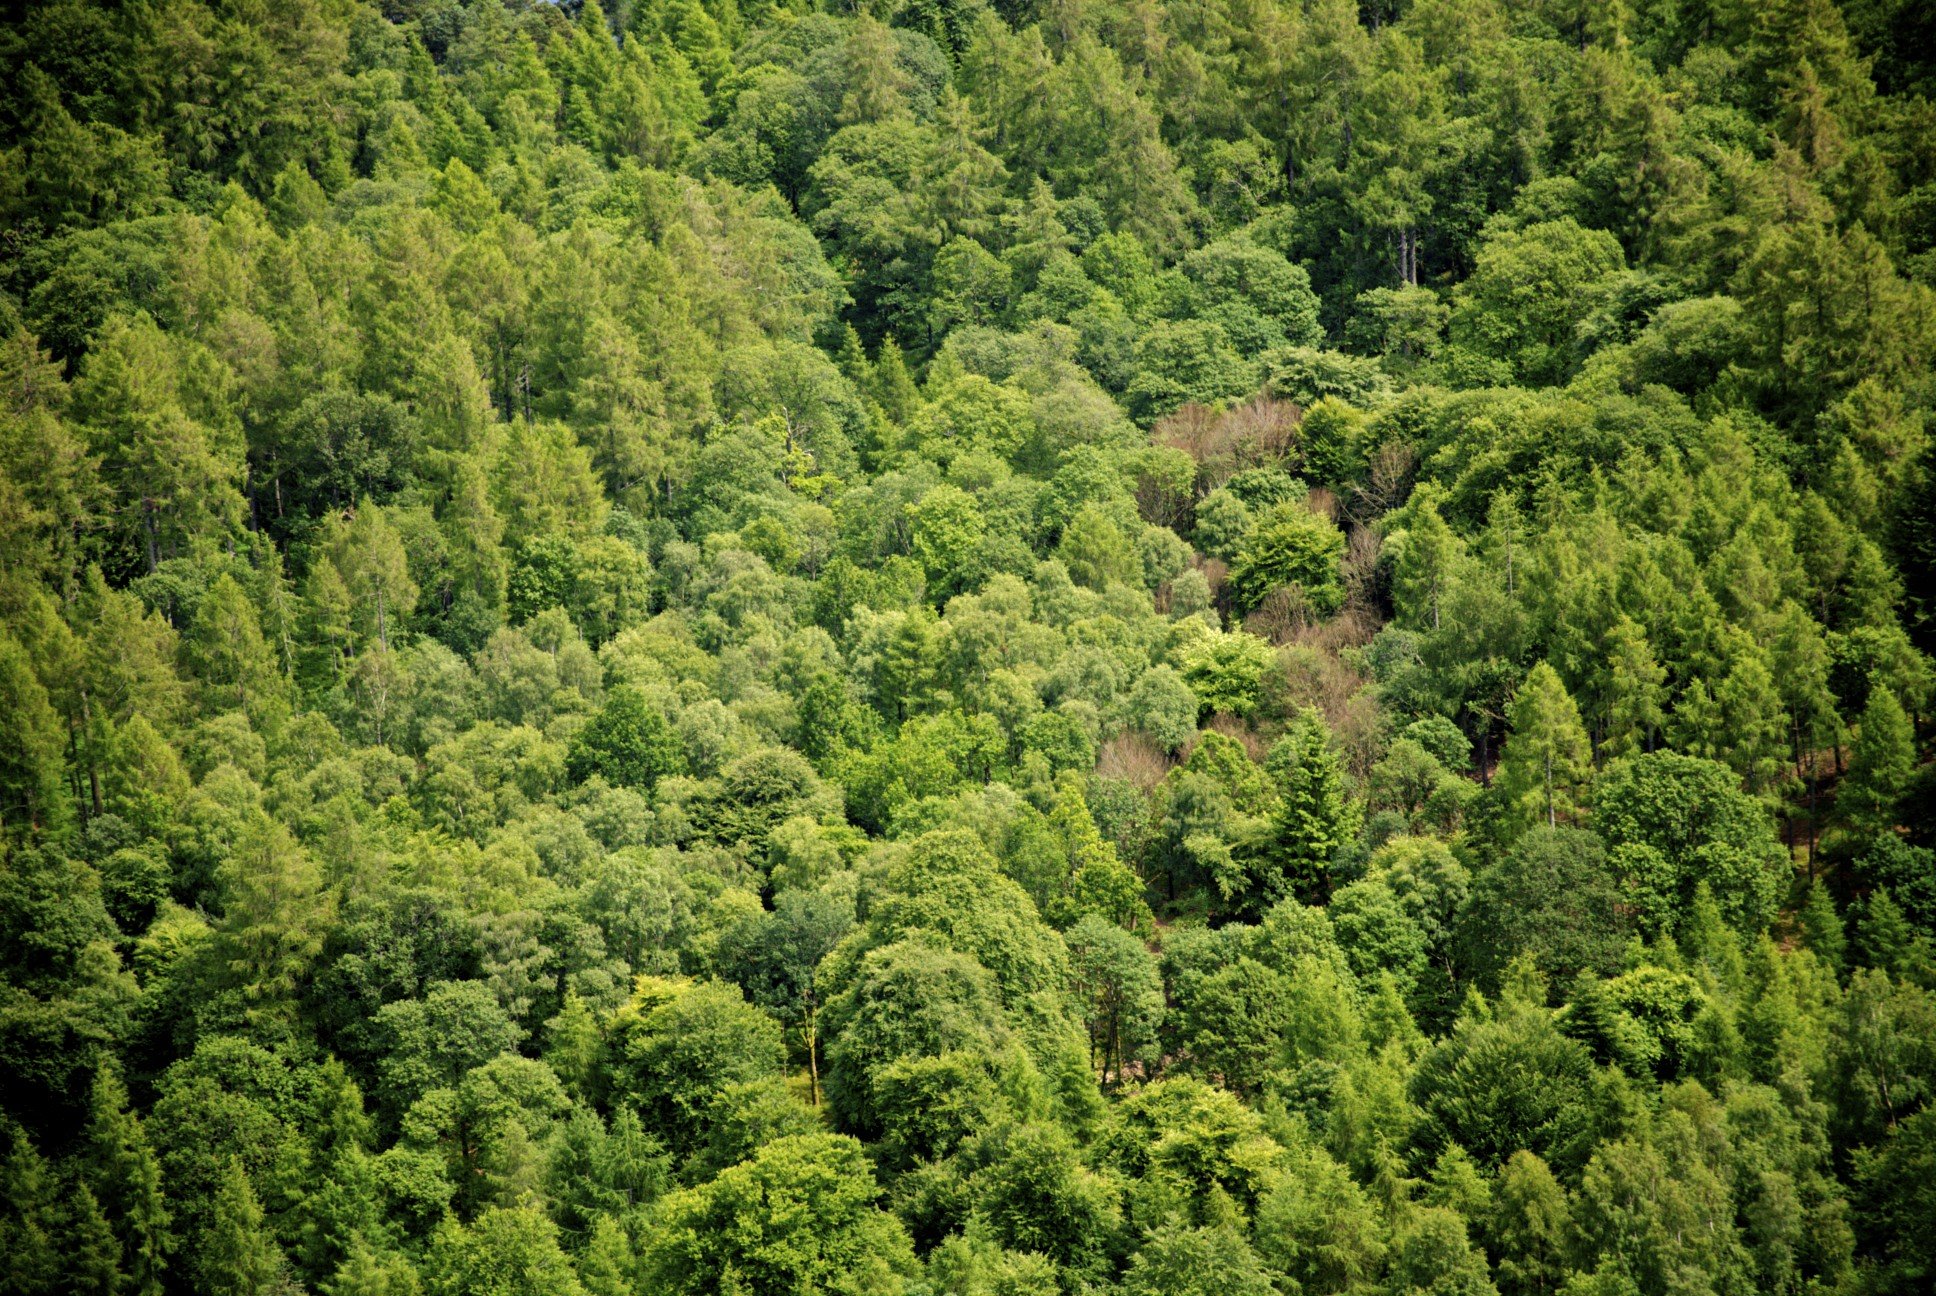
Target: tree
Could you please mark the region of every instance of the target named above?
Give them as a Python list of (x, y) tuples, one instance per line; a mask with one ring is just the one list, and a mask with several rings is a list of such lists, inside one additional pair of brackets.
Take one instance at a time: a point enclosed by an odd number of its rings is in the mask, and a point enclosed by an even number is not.
[(1936, 1249), (1926, 1222), (1936, 1205), (1936, 1110), (1925, 1110), (1903, 1122), (1877, 1147), (1859, 1154), (1856, 1175), (1860, 1204), (1856, 1214), (1867, 1252), (1879, 1260), (1873, 1272), (1878, 1291), (1907, 1294), (1914, 1291), (1936, 1271)]
[(1168, 751), (1180, 750), (1196, 733), (1200, 701), (1174, 668), (1159, 664), (1143, 674), (1132, 688), (1125, 704), (1125, 712), (1131, 726), (1147, 734)]
[(559, 1242), (557, 1228), (535, 1205), (491, 1208), (467, 1226), (448, 1220), (434, 1237), (428, 1261), (429, 1290), (437, 1296), (459, 1296), (463, 1293), (490, 1293), (494, 1296), (584, 1296), (584, 1290)]
[(911, 551), (926, 573), (930, 586), (938, 600), (973, 588), (978, 582), (976, 559), (986, 525), (984, 517), (970, 496), (957, 488), (944, 485), (933, 488), (907, 509)]
[(1852, 831), (1862, 838), (1871, 839), (1895, 832), (1900, 816), (1901, 802), (1915, 764), (1913, 734), (1899, 701), (1886, 685), (1872, 686), (1852, 750), (1848, 772), (1837, 792), (1837, 809)]
[(399, 1115), (426, 1092), (436, 1088), (455, 1089), (467, 1072), (516, 1046), (522, 1034), (483, 981), (438, 981), (425, 987), (421, 998), (404, 999), (384, 1005), (376, 1014), (377, 1037), (384, 1043), (378, 1069), (379, 1091)]
[(1092, 1066), (1099, 1066), (1104, 1084), (1123, 1081), (1127, 1064), (1150, 1061), (1163, 1009), (1162, 986), (1155, 961), (1139, 939), (1097, 915), (1085, 915), (1067, 934), (1074, 991), (1082, 1005), (1089, 1033)]
[(364, 637), (373, 639), (387, 651), (393, 630), (401, 626), (416, 605), (421, 590), (411, 578), (404, 545), (386, 510), (367, 500), (357, 507), (347, 524), (336, 525), (329, 549), (330, 557), (350, 596), (354, 626)]
[(1268, 1296), (1277, 1290), (1268, 1272), (1237, 1229), (1227, 1226), (1189, 1230), (1173, 1224), (1157, 1229), (1131, 1261), (1123, 1290), (1138, 1296)]
[(1592, 1062), (1585, 1046), (1561, 1033), (1553, 1013), (1531, 995), (1543, 993), (1543, 986), (1517, 981), (1509, 974), (1507, 987), (1496, 1006), (1470, 996), (1448, 1036), (1422, 1057), (1411, 1079), (1410, 1091), (1425, 1115), (1417, 1137), (1429, 1148), (1456, 1142), (1484, 1166), (1500, 1166), (1522, 1148), (1548, 1159), (1570, 1153), (1585, 1124)]
[(135, 1296), (160, 1296), (171, 1243), (170, 1220), (158, 1162), (138, 1116), (128, 1108), (128, 1097), (117, 1066), (111, 1063), (97, 1071), (91, 1090), (87, 1130), (89, 1178), (118, 1235), (121, 1272), (126, 1275), (126, 1289)]
[(1570, 1270), (1568, 1249), (1572, 1220), (1567, 1194), (1545, 1161), (1531, 1151), (1516, 1151), (1502, 1169), (1493, 1197), (1493, 1211), (1485, 1229), (1495, 1250), (1497, 1279), (1502, 1296), (1531, 1296), (1558, 1291)]
[(1618, 759), (1650, 749), (1663, 722), (1666, 673), (1656, 660), (1642, 629), (1628, 617), (1622, 617), (1609, 636), (1607, 697), (1602, 750), (1607, 757)]
[(1625, 259), (1615, 237), (1601, 230), (1590, 230), (1568, 217), (1501, 231), (1487, 238), (1478, 251), (1474, 271), (1455, 294), (1448, 335), (1452, 342), (1508, 362), (1515, 377), (1530, 384), (1560, 382), (1572, 371), (1578, 354), (1577, 327), (1590, 309), (1595, 295), (1624, 267)]
[(283, 687), (277, 660), (264, 636), (258, 610), (238, 581), (225, 572), (215, 578), (201, 601), (183, 643), (185, 655), (206, 689), (220, 702), (255, 716), (264, 714), (265, 706), (279, 699)]
[(1240, 631), (1225, 633), (1207, 630), (1186, 641), (1175, 656), (1184, 679), (1206, 711), (1246, 716), (1256, 707), (1259, 684), (1275, 659), (1268, 643), (1257, 636)]
[(61, 724), (24, 648), (12, 635), (0, 628), (0, 823), (18, 831), (58, 831), (71, 820), (71, 806), (66, 794)]
[(1789, 869), (1765, 807), (1743, 792), (1733, 772), (1715, 762), (1664, 751), (1638, 756), (1611, 766), (1594, 789), (1594, 826), (1607, 842), (1614, 867), (1621, 874), (1645, 930), (1672, 932), (1688, 912), (1697, 883), (1707, 880), (1729, 921), (1744, 932), (1756, 930), (1771, 918), (1787, 885)]
[(218, 1186), (210, 1225), (203, 1239), (198, 1259), (201, 1289), (219, 1296), (270, 1296), (280, 1290), (285, 1279), (286, 1261), (267, 1228), (250, 1179), (239, 1160), (232, 1159)]
[[(177, 343), (145, 313), (113, 320), (93, 347), (75, 391), (76, 412), (89, 429), (92, 446), (101, 457), (103, 474), (121, 505), (116, 515), (126, 543), (139, 550), (152, 573), (164, 558), (180, 556), (198, 542), (215, 540), (239, 521), (242, 502), (237, 486), (243, 475), (241, 439), (219, 399), (200, 401), (192, 386), (211, 379), (208, 356), (192, 343)], [(222, 421), (210, 426), (209, 415)]]
[(810, 1079), (810, 1100), (819, 1105), (820, 1014), (823, 1004), (818, 970), (824, 958), (855, 924), (852, 898), (836, 892), (789, 890), (775, 897), (774, 908), (740, 920), (720, 934), (716, 955), (720, 969), (738, 983), (754, 1003), (783, 1017), (806, 1052)]
[(763, 1147), (751, 1160), (726, 1170), (708, 1184), (668, 1194), (655, 1213), (656, 1228), (647, 1236), (640, 1262), (651, 1289), (674, 1294), (736, 1290), (775, 1296), (807, 1289), (849, 1296), (881, 1296), (902, 1291), (915, 1271), (912, 1249), (899, 1221), (876, 1206), (879, 1190), (861, 1144), (841, 1134), (785, 1136)]
[(747, 1002), (737, 987), (712, 981), (685, 983), (644, 976), (630, 1002), (614, 1022), (611, 1047), (613, 1078), (617, 1088), (639, 1107), (650, 1128), (676, 1147), (690, 1146), (703, 1131), (713, 1096), (726, 1084), (751, 1082), (779, 1075), (786, 1054), (779, 1025)]
[(1343, 590), (1337, 568), (1344, 549), (1344, 535), (1327, 519), (1300, 506), (1286, 502), (1276, 507), (1254, 526), (1239, 549), (1229, 575), (1233, 605), (1240, 611), (1253, 611), (1278, 590), (1290, 586), (1308, 614), (1316, 619), (1332, 615), (1343, 602)]
[(829, 1039), (826, 1090), (835, 1117), (844, 1129), (870, 1135), (881, 1129), (881, 1114), (875, 1092), (877, 1072), (899, 1059), (965, 1051), (982, 1055), (991, 1053), (1003, 1022), (993, 976), (970, 957), (918, 938), (892, 943), (868, 952), (830, 1000), (825, 1019)]
[(1276, 796), (1268, 838), (1258, 853), (1263, 867), (1253, 904), (1260, 910), (1289, 894), (1321, 897), (1329, 890), (1331, 861), (1339, 849), (1357, 837), (1358, 809), (1347, 793), (1344, 769), (1327, 727), (1316, 713), (1307, 710), (1272, 748), (1265, 764)]
[(575, 739), (568, 762), (572, 778), (581, 781), (597, 773), (615, 785), (649, 788), (665, 776), (683, 773), (686, 767), (683, 745), (662, 712), (636, 687), (621, 684), (609, 691), (601, 707)]
[(986, 1222), (995, 1239), (1011, 1250), (1044, 1254), (1069, 1272), (1096, 1272), (1117, 1225), (1116, 1206), (1106, 1181), (1083, 1166), (1072, 1138), (1059, 1126), (1046, 1123), (1002, 1123), (989, 1128), (965, 1150), (964, 1159), (974, 1170), (970, 1187), (976, 1217)]
[(1583, 970), (1607, 975), (1616, 969), (1629, 934), (1622, 888), (1600, 837), (1584, 830), (1537, 825), (1521, 835), (1501, 857), (1477, 870), (1458, 920), (1459, 962), (1492, 986), (1515, 958), (1530, 957), (1555, 983), (1566, 984)]
[(1399, 615), (1406, 623), (1421, 630), (1440, 631), (1447, 598), (1465, 555), (1465, 545), (1445, 521), (1438, 508), (1439, 492), (1429, 483), (1421, 488), (1407, 506), (1410, 518), (1403, 532), (1394, 573), (1394, 593)]
[(1502, 750), (1497, 785), (1501, 799), (1520, 823), (1544, 819), (1548, 826), (1556, 826), (1562, 817), (1574, 818), (1589, 774), (1590, 745), (1577, 707), (1551, 665), (1543, 661), (1533, 667), (1515, 695), (1507, 714), (1512, 732)]
[(323, 946), (335, 907), (335, 897), (312, 856), (282, 825), (263, 817), (245, 826), (233, 854), (219, 871), (225, 900), (220, 940), (229, 971), (250, 1001), (261, 1005), (269, 1016), (293, 1011), (295, 994)]

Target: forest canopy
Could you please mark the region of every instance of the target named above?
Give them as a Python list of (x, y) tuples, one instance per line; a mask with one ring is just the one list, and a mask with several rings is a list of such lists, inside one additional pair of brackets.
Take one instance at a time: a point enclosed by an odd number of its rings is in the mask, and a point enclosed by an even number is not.
[(1936, 1281), (1936, 11), (1913, 0), (572, 0), (59, 0), (5, 6), (0, 63), (0, 1293), (154, 1296), (1017, 1296), (1911, 1296)]

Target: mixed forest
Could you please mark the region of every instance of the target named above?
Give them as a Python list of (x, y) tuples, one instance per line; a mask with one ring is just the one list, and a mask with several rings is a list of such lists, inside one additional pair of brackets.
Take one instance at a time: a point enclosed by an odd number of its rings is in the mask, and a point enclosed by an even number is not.
[(278, 0), (274, 0), (11, 0), (0, 49), (0, 1292), (237, 1296), (1887, 1296), (1936, 1286), (1936, 11), (1918, 0)]

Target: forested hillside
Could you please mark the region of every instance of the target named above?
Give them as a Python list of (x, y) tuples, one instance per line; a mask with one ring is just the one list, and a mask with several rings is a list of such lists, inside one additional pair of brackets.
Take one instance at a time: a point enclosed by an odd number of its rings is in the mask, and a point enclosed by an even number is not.
[(340, 1296), (1716, 1296), (1928, 1293), (1936, 1270), (1936, 9), (1917, 0), (834, 0), (13, 0), (0, 43), (0, 1292)]

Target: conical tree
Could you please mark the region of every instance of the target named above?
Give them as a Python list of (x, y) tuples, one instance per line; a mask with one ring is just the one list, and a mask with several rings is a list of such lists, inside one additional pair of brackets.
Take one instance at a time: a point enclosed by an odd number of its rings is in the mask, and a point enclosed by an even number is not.
[(1277, 797), (1255, 903), (1260, 909), (1293, 892), (1310, 901), (1328, 894), (1330, 863), (1338, 849), (1355, 838), (1359, 823), (1358, 807), (1348, 794), (1342, 760), (1332, 746), (1328, 729), (1317, 712), (1306, 710), (1272, 749), (1265, 764)]
[(137, 1115), (129, 1109), (128, 1095), (118, 1067), (110, 1061), (97, 1072), (91, 1092), (87, 1132), (87, 1166), (95, 1192), (112, 1220), (120, 1241), (122, 1270), (126, 1276), (125, 1291), (135, 1296), (160, 1296), (169, 1242), (170, 1215), (162, 1189), (159, 1162)]
[(1622, 616), (1608, 636), (1608, 689), (1604, 755), (1612, 760), (1651, 750), (1653, 739), (1663, 722), (1665, 671), (1658, 663), (1642, 628), (1629, 617)]
[(258, 611), (239, 582), (225, 572), (214, 580), (197, 609), (184, 645), (189, 663), (215, 703), (257, 715), (264, 702), (281, 697), (283, 683), (274, 654), (264, 637)]
[(24, 647), (11, 634), (0, 628), (0, 829), (53, 830), (66, 826), (72, 814), (64, 789), (62, 725)]
[(285, 1260), (267, 1226), (251, 1183), (239, 1159), (232, 1159), (217, 1188), (213, 1206), (213, 1217), (201, 1249), (199, 1290), (211, 1296), (264, 1296), (279, 1289), (285, 1274)]
[(1512, 733), (1503, 750), (1497, 786), (1508, 810), (1524, 824), (1542, 819), (1551, 826), (1578, 813), (1580, 793), (1588, 778), (1590, 746), (1578, 709), (1552, 665), (1542, 661), (1531, 670), (1515, 696), (1508, 713)]
[(1849, 771), (1840, 788), (1837, 800), (1842, 819), (1855, 834), (1867, 838), (1892, 832), (1898, 823), (1902, 799), (1914, 769), (1915, 756), (1912, 730), (1895, 692), (1879, 682), (1872, 687), (1853, 746)]

